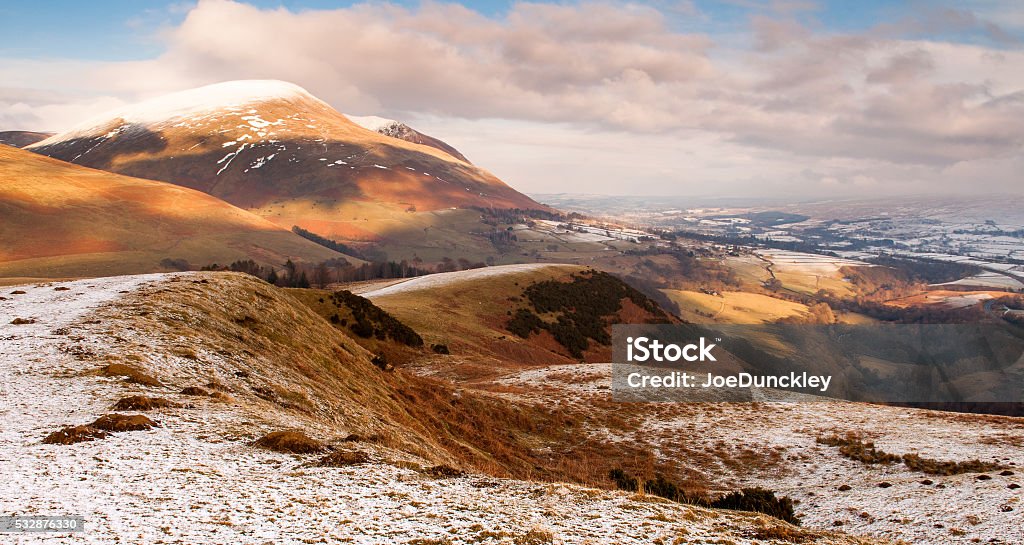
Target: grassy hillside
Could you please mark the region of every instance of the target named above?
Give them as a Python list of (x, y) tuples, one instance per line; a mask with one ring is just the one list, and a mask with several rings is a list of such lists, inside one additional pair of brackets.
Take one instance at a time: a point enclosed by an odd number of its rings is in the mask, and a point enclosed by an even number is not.
[(521, 304), (517, 299), (529, 284), (547, 280), (567, 280), (572, 273), (582, 271), (582, 267), (563, 265), (506, 266), (500, 275), (483, 276), (480, 271), (493, 272), (496, 268), (432, 275), (421, 280), (409, 281), (389, 289), (367, 291), (362, 294), (418, 332), (427, 345), (445, 344), (451, 353), (450, 358), (438, 357), (462, 378), (491, 376), (498, 367), (506, 365), (531, 365), (547, 363), (567, 363), (573, 361), (550, 339), (520, 339), (505, 328), (513, 313)]
[(808, 311), (807, 305), (784, 300), (757, 293), (739, 292), (728, 291), (714, 294), (683, 290), (663, 290), (664, 293), (678, 305), (681, 316), (696, 323), (711, 322), (719, 323), (752, 324), (773, 322), (781, 319), (805, 315)]
[[(427, 346), (444, 344), (452, 355), (424, 359), (423, 365), (439, 366), (456, 379), (472, 381), (491, 378), (507, 369), (520, 369), (524, 366), (568, 364), (583, 360), (591, 362), (609, 361), (610, 347), (600, 332), (608, 333), (611, 323), (640, 323), (670, 319), (653, 302), (612, 276), (575, 265), (528, 264), (492, 267), (423, 277), (379, 289), (365, 288), (362, 294), (421, 334)], [(522, 331), (514, 325), (524, 312), (539, 320), (531, 330)], [(576, 308), (588, 310), (580, 314)]]
[[(442, 323), (449, 329), (442, 338), (442, 328), (423, 319), (426, 307), (444, 304), (437, 300), (428, 302), (430, 290), (409, 290), (404, 300), (412, 307), (388, 307), (391, 315), (422, 334), (427, 346), (405, 348), (420, 355), (411, 365), (391, 369), (375, 361), (388, 339), (372, 336), (378, 345), (365, 345), (345, 327), (339, 327), (307, 304), (316, 291), (277, 288), (241, 273), (192, 273), (140, 289), (120, 307), (108, 309), (101, 319), (111, 328), (132, 332), (114, 346), (90, 348), (89, 360), (97, 362), (97, 372), (109, 365), (119, 365), (148, 376), (165, 391), (196, 387), (218, 392), (229, 403), (248, 414), (258, 429), (297, 429), (342, 451), (354, 448), (378, 451), (395, 463), (440, 464), (502, 476), (549, 481), (555, 479), (609, 487), (608, 472), (625, 460), (645, 459), (650, 455), (623, 444), (611, 457), (605, 439), (589, 432), (607, 422), (577, 407), (523, 399), (512, 401), (503, 392), (471, 388), (445, 379), (444, 373), (421, 374), (428, 366), (473, 362), (481, 367), (498, 362), (470, 351), (486, 348), (547, 357), (547, 361), (572, 361), (539, 344), (502, 333), (503, 319), (487, 324), (477, 312), (483, 300), (499, 292), (518, 293), (530, 282), (569, 278), (576, 268), (555, 267), (481, 281), (452, 283), (448, 292), (463, 295), (457, 315)], [(449, 339), (450, 355), (433, 353), (428, 347), (439, 339)], [(257, 432), (246, 427), (232, 433), (256, 440)], [(331, 306), (351, 316), (352, 302)], [(502, 334), (509, 340), (498, 346), (488, 346)], [(475, 335), (454, 343), (453, 335), (471, 334)], [(394, 306), (398, 294), (387, 299)], [(456, 321), (465, 327), (451, 329)]]
[(121, 176), (66, 163), (7, 146), (0, 146), (0, 215), (5, 219), (0, 226), (0, 276), (51, 277), (101, 276), (170, 270), (245, 259), (278, 266), (289, 258), (300, 261), (317, 261), (341, 256), (254, 215), (203, 193), (169, 184)]
[[(90, 521), (89, 534), (104, 542), (250, 542), (254, 538), (291, 542), (343, 541), (354, 537), (389, 543), (492, 543), (539, 544), (584, 541), (641, 545), (661, 536), (675, 543), (871, 543), (828, 530), (799, 528), (762, 514), (703, 508), (659, 498), (675, 485), (661, 477), (644, 482), (668, 483), (643, 494), (628, 486), (616, 492), (607, 467), (635, 454), (629, 447), (586, 434), (597, 428), (585, 411), (568, 411), (559, 401), (542, 403), (488, 394), (373, 365), (366, 351), (294, 298), (294, 291), (278, 289), (242, 274), (195, 273), (179, 275), (132, 276), (24, 286), (0, 302), (0, 312), (34, 318), (14, 335), (0, 338), (0, 358), (9, 368), (11, 407), (0, 442), (11, 464), (9, 498), (18, 505), (49, 505), (57, 511), (79, 513)], [(48, 484), (54, 464), (64, 468), (64, 480), (75, 483), (74, 494)], [(729, 493), (714, 505), (764, 509)], [(591, 481), (605, 490), (554, 481)], [(141, 521), (128, 527), (117, 522), (126, 516)], [(647, 479), (631, 465), (627, 474)]]

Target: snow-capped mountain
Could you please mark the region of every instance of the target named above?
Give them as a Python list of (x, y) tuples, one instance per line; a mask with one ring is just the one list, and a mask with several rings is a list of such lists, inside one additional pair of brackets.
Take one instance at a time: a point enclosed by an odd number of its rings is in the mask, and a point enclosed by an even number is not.
[(416, 130), (404, 123), (396, 120), (375, 116), (358, 116), (345, 114), (350, 120), (367, 129), (386, 136), (432, 147), (439, 149), (458, 159), (468, 163), (469, 161), (464, 155), (452, 146), (441, 140), (425, 134)]
[[(283, 226), (301, 225), (326, 236), (352, 233), (356, 206), (362, 215), (369, 206), (377, 216), (395, 211), (426, 211), (468, 207), (543, 208), (486, 171), (443, 150), (365, 129), (300, 87), (290, 83), (268, 80), (226, 82), (162, 96), (113, 111), (28, 147), (32, 151), (74, 163), (138, 177), (165, 181), (203, 191), (263, 216)], [(370, 239), (376, 236), (371, 228), (360, 226)]]

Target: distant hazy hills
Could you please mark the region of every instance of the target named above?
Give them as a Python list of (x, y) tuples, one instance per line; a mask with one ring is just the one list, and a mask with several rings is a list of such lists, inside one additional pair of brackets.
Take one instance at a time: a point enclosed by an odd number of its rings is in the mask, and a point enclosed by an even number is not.
[(128, 177), (63, 162), (8, 146), (0, 147), (0, 276), (43, 277), (99, 276), (168, 270), (249, 259), (278, 265), (288, 259), (318, 262), (343, 255), (308, 241), (264, 219), (201, 192), (166, 183)]

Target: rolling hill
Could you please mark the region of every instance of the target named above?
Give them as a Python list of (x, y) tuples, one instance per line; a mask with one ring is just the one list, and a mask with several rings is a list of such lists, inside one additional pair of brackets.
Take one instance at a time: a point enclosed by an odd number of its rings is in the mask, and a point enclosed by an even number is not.
[(205, 192), (252, 212), (288, 229), (296, 225), (332, 239), (351, 241), (381, 241), (432, 226), (437, 227), (464, 219), (450, 211), (475, 207), (537, 209), (546, 208), (484, 171), (444, 150), (365, 129), (296, 85), (278, 81), (232, 81), (162, 96), (105, 115), (30, 146), (32, 151), (74, 163), (127, 175), (169, 182)]
[[(499, 266), (429, 275), (398, 282), (383, 282), (355, 288), (358, 292), (417, 331), (428, 346), (444, 344), (456, 357), (455, 364), (446, 369), (454, 376), (479, 378), (491, 376), (505, 369), (519, 369), (526, 366), (608, 361), (611, 356), (610, 338), (595, 339), (582, 333), (596, 329), (610, 334), (611, 324), (627, 323), (676, 322), (652, 301), (611, 275), (576, 265), (531, 263)], [(562, 300), (563, 307), (539, 309), (533, 300)], [(532, 330), (515, 327), (517, 320), (536, 318)], [(562, 327), (550, 327), (557, 322)]]
[(0, 131), (0, 144), (21, 148), (25, 147), (43, 140), (53, 135), (48, 133), (25, 131)]
[(0, 263), (0, 276), (44, 278), (111, 275), (169, 270), (249, 259), (278, 266), (289, 258), (300, 261), (318, 261), (345, 256), (308, 241), (268, 221), (201, 192), (161, 182), (138, 179), (74, 165), (7, 146), (0, 146)]

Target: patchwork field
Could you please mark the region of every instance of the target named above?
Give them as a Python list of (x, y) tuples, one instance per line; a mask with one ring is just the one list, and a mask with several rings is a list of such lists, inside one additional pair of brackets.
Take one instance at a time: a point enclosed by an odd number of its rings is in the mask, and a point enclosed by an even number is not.
[(784, 288), (800, 293), (812, 295), (821, 290), (827, 290), (841, 296), (852, 293), (848, 283), (844, 281), (840, 269), (845, 266), (871, 266), (866, 263), (858, 261), (821, 255), (777, 250), (756, 250), (756, 254), (769, 262), (774, 278), (781, 282)]
[(934, 285), (938, 287), (953, 286), (969, 288), (976, 288), (983, 289), (987, 288), (996, 289), (1019, 290), (1024, 289), (1024, 283), (1008, 275), (999, 273), (986, 271), (977, 275), (947, 283)]
[(972, 292), (941, 290), (932, 290), (909, 297), (889, 302), (890, 305), (902, 307), (940, 305), (954, 309), (978, 306), (986, 301), (1006, 294), (1002, 292), (976, 291)]
[(707, 322), (744, 324), (755, 324), (772, 322), (785, 318), (805, 315), (808, 311), (808, 307), (799, 303), (787, 301), (756, 293), (740, 292), (722, 292), (716, 295), (692, 291), (674, 290), (661, 290), (680, 307), (681, 317), (697, 323)]

